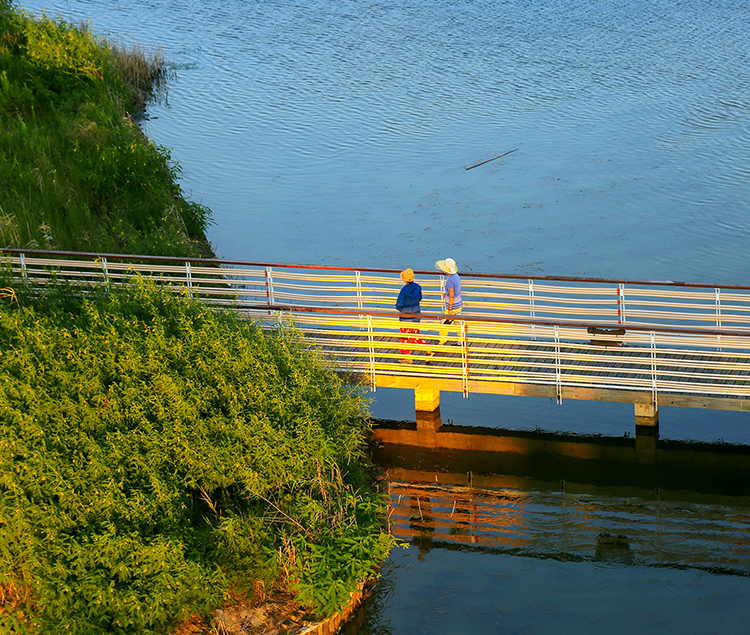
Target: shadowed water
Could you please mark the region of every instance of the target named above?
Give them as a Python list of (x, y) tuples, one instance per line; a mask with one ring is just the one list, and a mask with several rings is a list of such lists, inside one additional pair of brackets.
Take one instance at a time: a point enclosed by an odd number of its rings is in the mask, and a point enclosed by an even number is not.
[[(171, 148), (184, 169), (183, 188), (215, 212), (210, 238), (220, 256), (235, 259), (428, 269), (437, 259), (452, 256), (462, 270), (747, 283), (747, 247), (750, 234), (750, 57), (750, 4), (725, 0), (583, 1), (459, 0), (222, 1), (188, 0), (25, 0), (26, 7), (91, 21), (96, 31), (146, 45), (160, 45), (179, 70), (166, 103), (152, 107), (144, 127), (153, 141)], [(430, 547), (393, 553), (361, 633), (743, 633), (750, 618), (748, 578), (693, 569), (647, 567), (615, 561), (553, 559), (542, 548), (539, 557)], [(444, 395), (441, 402), (444, 419), (467, 424), (622, 435), (633, 430), (632, 406), (578, 402), (558, 405), (540, 399)], [(747, 414), (672, 409), (661, 410), (661, 436), (750, 443)], [(376, 417), (405, 418), (413, 411), (413, 394), (379, 389), (372, 409)], [(742, 519), (738, 526), (724, 524), (727, 550), (747, 543), (747, 508), (728, 505), (716, 513)], [(618, 501), (625, 523), (637, 523), (643, 502), (638, 496)], [(469, 171), (465, 168), (515, 148), (512, 154)], [(690, 539), (705, 547), (718, 544), (697, 531)], [(518, 494), (533, 500), (543, 495), (531, 486)], [(594, 502), (609, 510), (614, 500), (603, 495)]]
[[(750, 586), (750, 481), (746, 477), (750, 454), (747, 447), (679, 442), (657, 442), (656, 461), (640, 456), (632, 440), (448, 426), (436, 435), (472, 435), (476, 446), (489, 436), (513, 441), (504, 452), (437, 449), (388, 443), (373, 446), (374, 459), (387, 470), (383, 488), (390, 501), (389, 526), (395, 535), (409, 542), (409, 549), (394, 551), (360, 621), (359, 635), (391, 635), (407, 633), (742, 633), (750, 612), (746, 599)], [(413, 425), (377, 421), (376, 436), (414, 429)]]

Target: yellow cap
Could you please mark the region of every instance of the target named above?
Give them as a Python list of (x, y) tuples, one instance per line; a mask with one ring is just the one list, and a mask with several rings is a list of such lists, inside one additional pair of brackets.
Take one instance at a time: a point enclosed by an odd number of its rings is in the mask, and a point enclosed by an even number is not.
[(406, 283), (410, 283), (410, 282), (414, 281), (414, 274), (413, 270), (409, 268), (401, 272), (400, 275), (401, 279)]

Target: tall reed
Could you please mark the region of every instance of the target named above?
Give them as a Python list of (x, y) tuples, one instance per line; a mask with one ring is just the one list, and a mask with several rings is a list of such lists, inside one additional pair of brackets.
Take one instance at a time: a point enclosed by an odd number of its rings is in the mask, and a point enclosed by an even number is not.
[(125, 82), (134, 92), (136, 104), (142, 108), (146, 105), (147, 101), (154, 97), (166, 97), (168, 80), (175, 74), (166, 61), (161, 47), (148, 50), (137, 44), (129, 46), (123, 41), (110, 45), (115, 64), (122, 74)]

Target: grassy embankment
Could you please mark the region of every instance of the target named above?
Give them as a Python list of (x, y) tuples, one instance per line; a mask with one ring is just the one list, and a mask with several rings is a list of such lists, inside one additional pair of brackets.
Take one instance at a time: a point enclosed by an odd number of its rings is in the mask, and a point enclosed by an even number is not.
[[(203, 615), (232, 598), (260, 596), (286, 587), (324, 616), (339, 606), (360, 581), (372, 575), (393, 544), (380, 525), (383, 502), (371, 493), (360, 461), (366, 425), (361, 394), (345, 385), (291, 333), (265, 334), (252, 325), (137, 281), (127, 288), (82, 297), (71, 289), (49, 289), (44, 292), (0, 279), (0, 516), (0, 633), (163, 633), (191, 615)], [(205, 227), (207, 210), (181, 200), (167, 152), (148, 143), (124, 112), (138, 105), (144, 90), (125, 80), (112, 49), (81, 30), (52, 19), (31, 20), (0, 0), (0, 105), (2, 149), (0, 172), (2, 242), (26, 246), (189, 255), (195, 249), (176, 214), (194, 237)]]
[(130, 289), (105, 291), (83, 300), (67, 289), (33, 298), (34, 289), (17, 288), (17, 301), (7, 296), (0, 307), (0, 546), (0, 631), (80, 634), (160, 632), (192, 614), (204, 614), (230, 597), (261, 596), (279, 587), (290, 588), (302, 604), (317, 607), (320, 616), (334, 612), (363, 579), (371, 577), (392, 546), (392, 538), (381, 530), (382, 499), (371, 493), (361, 461), (366, 425), (363, 396), (332, 372), (291, 333), (269, 335), (229, 314), (218, 313), (137, 280)]
[(170, 73), (160, 55), (112, 45), (86, 30), (57, 19), (32, 17), (14, 8), (9, 0), (0, 0), (0, 246), (88, 251), (189, 256), (201, 255), (197, 244), (210, 220), (210, 209), (182, 197), (176, 179), (181, 171), (166, 149), (149, 142), (133, 120), (153, 91)]

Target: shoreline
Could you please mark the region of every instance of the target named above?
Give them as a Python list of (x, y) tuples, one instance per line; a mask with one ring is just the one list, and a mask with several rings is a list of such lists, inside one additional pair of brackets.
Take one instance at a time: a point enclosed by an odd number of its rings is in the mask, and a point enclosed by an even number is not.
[(180, 625), (173, 631), (174, 635), (203, 635), (209, 633), (219, 632), (225, 635), (275, 635), (283, 633), (289, 635), (335, 635), (340, 632), (346, 635), (354, 635), (361, 625), (361, 619), (357, 619), (358, 615), (364, 616), (365, 602), (371, 591), (373, 583), (360, 584), (359, 589), (351, 593), (346, 606), (334, 614), (323, 619), (312, 618), (293, 598), (289, 592), (279, 592), (261, 602), (242, 602), (214, 610), (208, 623), (200, 619), (190, 620)]
[[(31, 48), (32, 39), (24, 40), (20, 37), (7, 58), (17, 63), (11, 68), (11, 86), (20, 86), (18, 77), (22, 75), (22, 70), (27, 69), (38, 72), (40, 77), (49, 79), (48, 75), (55, 79), (68, 80), (71, 74), (80, 81), (74, 86), (81, 95), (69, 91), (64, 93), (70, 98), (64, 103), (55, 100), (55, 93), (46, 101), (40, 102), (40, 96), (34, 93), (29, 98), (20, 88), (13, 104), (18, 116), (13, 113), (1, 113), (12, 126), (13, 139), (7, 134), (6, 145), (10, 147), (26, 149), (29, 156), (36, 160), (40, 157), (57, 167), (42, 175), (48, 180), (32, 178), (28, 175), (21, 174), (21, 178), (7, 181), (8, 187), (13, 186), (10, 192), (16, 197), (8, 196), (9, 200), (21, 199), (16, 190), (27, 182), (31, 184), (30, 190), (36, 196), (34, 208), (36, 216), (27, 212), (27, 206), (6, 206), (5, 210), (0, 210), (0, 239), (10, 247), (21, 247), (31, 249), (73, 251), (90, 250), (119, 253), (135, 253), (154, 256), (169, 255), (179, 257), (217, 259), (214, 249), (206, 235), (207, 228), (211, 223), (211, 213), (209, 209), (197, 203), (184, 199), (178, 181), (180, 171), (179, 164), (172, 162), (168, 150), (160, 147), (149, 140), (142, 128), (134, 123), (127, 111), (124, 116), (120, 109), (123, 103), (127, 104), (133, 97), (131, 90), (132, 86), (121, 77), (119, 67), (112, 61), (108, 46), (86, 29), (80, 29), (63, 22), (45, 18), (33, 18), (26, 14), (15, 14), (11, 2), (0, 1), (0, 19), (17, 27), (12, 20), (17, 18), (18, 23), (24, 25), (34, 34), (39, 33), (39, 37), (33, 41), (35, 48)], [(319, 516), (325, 520), (306, 525), (308, 533), (305, 538), (306, 542), (297, 545), (298, 552), (291, 548), (291, 554), (296, 558), (292, 563), (304, 573), (295, 573), (295, 580), (307, 595), (300, 592), (301, 597), (312, 606), (321, 606), (323, 611), (329, 611), (346, 599), (346, 588), (353, 588), (359, 579), (367, 578), (376, 570), (384, 552), (389, 552), (392, 539), (382, 527), (373, 509), (378, 505), (369, 500), (372, 489), (368, 484), (360, 483), (361, 476), (356, 468), (343, 474), (339, 467), (339, 461), (344, 465), (343, 453), (348, 452), (354, 456), (356, 452), (355, 434), (364, 434), (364, 431), (357, 432), (364, 425), (359, 420), (359, 414), (355, 420), (352, 413), (360, 411), (355, 402), (359, 398), (342, 392), (340, 401), (335, 402), (340, 406), (337, 415), (331, 417), (331, 428), (348, 426), (346, 441), (342, 443), (342, 435), (335, 438), (334, 446), (336, 451), (324, 456), (325, 444), (321, 444), (319, 456), (313, 452), (307, 457), (310, 463), (319, 462), (317, 473), (318, 480), (312, 479), (319, 487), (319, 491), (305, 491), (297, 496), (302, 501), (305, 496), (321, 506), (322, 510)], [(107, 593), (97, 590), (96, 585), (90, 585), (87, 592), (91, 595), (91, 601), (86, 600), (94, 612), (98, 611), (96, 619), (103, 620), (111, 620), (117, 625), (128, 625), (138, 628), (137, 623), (160, 624), (159, 628), (165, 628), (168, 632), (189, 633), (243, 633), (268, 633), (279, 632), (318, 635), (329, 635), (338, 631), (350, 618), (362, 604), (364, 584), (360, 584), (358, 590), (353, 592), (342, 609), (322, 620), (315, 619), (295, 601), (290, 593), (282, 592), (273, 596), (272, 600), (257, 604), (244, 602), (214, 610), (209, 612), (207, 607), (214, 606), (228, 597), (232, 599), (232, 577), (242, 575), (228, 566), (221, 569), (222, 575), (226, 574), (226, 579), (219, 580), (220, 576), (215, 569), (211, 569), (214, 583), (204, 576), (194, 575), (188, 583), (179, 576), (188, 576), (184, 571), (187, 565), (180, 570), (179, 549), (169, 552), (177, 555), (173, 558), (176, 563), (170, 561), (169, 566), (174, 565), (172, 570), (162, 561), (163, 569), (170, 575), (174, 574), (175, 581), (172, 585), (156, 584), (151, 592), (139, 590), (145, 606), (138, 606), (137, 612), (123, 617), (121, 608), (129, 598), (132, 582), (124, 583), (112, 592), (108, 588)], [(259, 544), (272, 543), (277, 538), (271, 530), (261, 532), (262, 538), (258, 538), (251, 525), (253, 514), (246, 511), (253, 506), (262, 507), (261, 503), (256, 500), (250, 502), (246, 499), (234, 495), (234, 491), (214, 484), (229, 481), (233, 478), (241, 479), (234, 471), (230, 477), (221, 474), (217, 478), (212, 471), (205, 479), (209, 493), (205, 491), (200, 480), (198, 489), (204, 496), (198, 496), (196, 492), (188, 489), (184, 496), (190, 497), (190, 512), (182, 512), (187, 506), (176, 508), (175, 515), (183, 514), (190, 522), (193, 517), (200, 518), (202, 506), (207, 505), (217, 519), (222, 515), (216, 511), (218, 506), (231, 512), (226, 516), (231, 520), (238, 519), (225, 534), (221, 534), (218, 519), (213, 525), (207, 522), (208, 530), (202, 523), (198, 529), (207, 535), (212, 531), (217, 535), (226, 535), (228, 540), (237, 536), (250, 542), (250, 535), (253, 542)], [(109, 553), (111, 554), (110, 561), (102, 562), (101, 552), (95, 556), (86, 555), (91, 548), (90, 544), (82, 540), (80, 545), (76, 544), (75, 556), (94, 563), (91, 567), (85, 569), (85, 574), (94, 577), (92, 572), (96, 566), (110, 567), (114, 571), (119, 571), (124, 567), (121, 560), (136, 561), (137, 567), (132, 567), (132, 580), (139, 580), (138, 575), (142, 575), (144, 581), (148, 578), (149, 584), (154, 580), (149, 575), (148, 566), (144, 565), (151, 553), (148, 549), (153, 546), (148, 541), (148, 536), (144, 537), (139, 536), (135, 550), (132, 545), (122, 549), (122, 553), (127, 553), (127, 558), (119, 556), (121, 545), (127, 542), (126, 535), (131, 535), (126, 531), (122, 531), (118, 528), (100, 539), (114, 546)], [(63, 558), (58, 558), (54, 565), (62, 571), (57, 578), (51, 574), (36, 586), (28, 585), (29, 597), (22, 605), (9, 607), (3, 597), (7, 586), (15, 581), (13, 569), (6, 560), (0, 568), (0, 618), (0, 625), (5, 623), (6, 612), (11, 620), (18, 616), (32, 615), (32, 619), (39, 619), (41, 624), (46, 620), (51, 620), (46, 608), (53, 604), (45, 600), (54, 590), (68, 570), (57, 567)], [(99, 64), (95, 69), (95, 76), (89, 77), (77, 71), (76, 60), (70, 60), (63, 55), (62, 60), (56, 67), (53, 63), (51, 73), (42, 73), (38, 58), (43, 59), (55, 51), (66, 53), (71, 50), (68, 40), (84, 44), (97, 54), (95, 62)], [(305, 366), (294, 377), (294, 391), (292, 389), (292, 381), (287, 381), (278, 388), (283, 397), (294, 392), (294, 400), (298, 399), (301, 391), (309, 401), (323, 391), (335, 391), (328, 380), (320, 381), (314, 373), (323, 372), (317, 366), (311, 369)], [(55, 500), (61, 510), (60, 514), (68, 514), (77, 523), (76, 527), (86, 527), (90, 520), (87, 515), (93, 514), (92, 510), (97, 507), (97, 513), (104, 517), (108, 514), (113, 514), (114, 504), (104, 505), (100, 502), (107, 497), (99, 496), (96, 501), (89, 501), (89, 506), (81, 506), (82, 511), (68, 504), (72, 497), (64, 499), (62, 503), (58, 501), (64, 497), (59, 496)], [(48, 145), (45, 155), (33, 142), (38, 131), (47, 132), (53, 128), (42, 125), (48, 120), (57, 123), (59, 112), (64, 116), (63, 120), (72, 131), (68, 134), (50, 134), (45, 137)], [(125, 375), (137, 376), (139, 372), (150, 373), (147, 363), (134, 370), (131, 365), (131, 360), (136, 359), (143, 350), (132, 349), (134, 340), (123, 336), (121, 345), (130, 353), (117, 358), (126, 370)], [(206, 352), (211, 346), (204, 346), (200, 348), (187, 346), (180, 349), (180, 355), (186, 356), (196, 355), (196, 362), (187, 365), (193, 370), (205, 371)], [(203, 393), (197, 395), (189, 390), (182, 391), (176, 388), (172, 396), (187, 410), (195, 405), (192, 400), (202, 408)], [(55, 604), (57, 613), (69, 611), (69, 623), (75, 633), (85, 632), (84, 620), (71, 609), (74, 600), (66, 598), (65, 608), (61, 609)], [(345, 499), (341, 509), (332, 510), (335, 501), (339, 501), (339, 496), (332, 496), (330, 490), (352, 488), (362, 486), (362, 497)], [(76, 463), (76, 458), (66, 445), (74, 435), (61, 432), (61, 448), (56, 460), (68, 467), (71, 462)], [(101, 402), (107, 410), (109, 424), (116, 425), (118, 415), (114, 404), (121, 398), (118, 392), (116, 397), (109, 393)], [(262, 581), (262, 567), (253, 560), (248, 564), (241, 562), (249, 581), (256, 577)], [(273, 363), (286, 364), (287, 356), (291, 354), (291, 348), (279, 346), (270, 351), (274, 355), (270, 358)], [(204, 617), (195, 617), (185, 622), (184, 627), (171, 621), (181, 610), (190, 611), (200, 611)], [(175, 322), (181, 328), (189, 328), (188, 336), (181, 339), (192, 341), (196, 332), (195, 328), (185, 326), (188, 319), (196, 316), (180, 313), (181, 318)], [(34, 488), (23, 480), (23, 487), (16, 487), (22, 493), (12, 502), (25, 510), (31, 508), (27, 501), (21, 500), (26, 495), (24, 487), (30, 490)], [(181, 600), (176, 589), (182, 584), (186, 586), (190, 584), (196, 585), (191, 590), (192, 595), (188, 600), (193, 604), (186, 604), (187, 600)], [(41, 123), (37, 123), (37, 118), (33, 119), (35, 125), (32, 135), (21, 117), (28, 110), (34, 113)], [(230, 358), (234, 360), (232, 369), (236, 368), (237, 358), (233, 355), (216, 355), (216, 372), (209, 377), (216, 377), (216, 373), (222, 374), (222, 367), (218, 363)], [(192, 419), (184, 429), (179, 428), (183, 421), (177, 416), (178, 422), (172, 427), (181, 433), (187, 435), (196, 428), (196, 420)], [(170, 385), (181, 386), (182, 373), (180, 365), (182, 358), (175, 357), (174, 372), (175, 379)], [(280, 470), (287, 484), (288, 475), (296, 475), (295, 469), (301, 473), (303, 469), (307, 469), (306, 464), (300, 466), (296, 464)], [(357, 556), (350, 556), (344, 541), (347, 536), (350, 543), (354, 541), (362, 546)], [(125, 52), (118, 60), (118, 64), (124, 60), (129, 63), (137, 63), (140, 59), (139, 54)], [(279, 401), (269, 406), (267, 411), (261, 408), (260, 412), (267, 412), (270, 418), (278, 414), (274, 409), (280, 403), (286, 408), (287, 401)], [(246, 353), (245, 360), (249, 368), (255, 369), (250, 352), (253, 348), (249, 346), (241, 349), (240, 353)], [(235, 455), (238, 461), (251, 461), (253, 455), (246, 448)], [(346, 586), (331, 585), (326, 582), (328, 573), (334, 570), (334, 580), (346, 580)], [(115, 103), (105, 89), (120, 89), (122, 102)], [(58, 336), (61, 331), (58, 324), (49, 331), (58, 334), (50, 337), (56, 346), (63, 346)], [(9, 438), (15, 437), (6, 447), (15, 446), (16, 440), (23, 436), (15, 430), (10, 429), (7, 433)], [(284, 425), (291, 419), (290, 428), (294, 427), (295, 419), (284, 411), (278, 418)], [(330, 462), (332, 466), (330, 479), (322, 477), (320, 465), (327, 467)], [(19, 540), (33, 542), (37, 537), (30, 532), (19, 534)], [(315, 554), (309, 545), (313, 545), (315, 540), (325, 547), (322, 554)], [(71, 194), (67, 200), (70, 208), (56, 204), (57, 199), (64, 194)], [(248, 471), (249, 476), (243, 474), (242, 478), (246, 478), (254, 483), (254, 479), (258, 479), (258, 470), (250, 473), (248, 465), (243, 465)], [(85, 336), (94, 338), (99, 337), (99, 332), (95, 330), (100, 327), (98, 322), (96, 327), (91, 326)], [(91, 363), (86, 365), (86, 371), (94, 375), (99, 372), (99, 365)], [(243, 404), (250, 404), (250, 396), (244, 394), (246, 386), (243, 386), (234, 393), (245, 395)], [(160, 538), (166, 540), (170, 535), (168, 531), (157, 528), (155, 532)], [(295, 364), (316, 364), (315, 360), (311, 357), (306, 361), (297, 357)], [(101, 357), (116, 351), (111, 345), (101, 349)], [(354, 529), (351, 524), (344, 523), (344, 517), (348, 514), (355, 518)], [(206, 562), (192, 563), (198, 572), (202, 566), (208, 567), (208, 555)], [(112, 317), (106, 312), (114, 310), (109, 305), (101, 311), (103, 318)], [(40, 372), (39, 386), (45, 387), (46, 373)], [(334, 437), (326, 426), (323, 437), (327, 444), (329, 436)], [(148, 340), (150, 322), (143, 330), (144, 341)], [(252, 397), (262, 404), (264, 395), (253, 393)], [(237, 343), (237, 338), (227, 336), (226, 345)], [(313, 426), (317, 419), (303, 421), (300, 425)], [(352, 572), (347, 568), (338, 565), (343, 561), (348, 565), (356, 565)], [(126, 465), (125, 472), (129, 478), (136, 472)], [(84, 99), (87, 109), (78, 108), (74, 105)], [(129, 501), (126, 497), (118, 500), (118, 505), (125, 506)], [(216, 450), (213, 445), (207, 444), (210, 450), (220, 451), (223, 447), (219, 443)], [(82, 359), (89, 354), (89, 349), (83, 349), (80, 353)], [(204, 438), (196, 433), (195, 443), (204, 442)], [(135, 211), (132, 217), (124, 215), (123, 210)], [(248, 548), (248, 562), (256, 553)], [(74, 204), (70, 202), (74, 194), (81, 198)], [(246, 418), (260, 425), (266, 422), (255, 422), (254, 414)], [(62, 356), (56, 356), (54, 361), (63, 365)], [(311, 477), (303, 475), (294, 478), (304, 478), (305, 482), (311, 481)], [(282, 560), (280, 566), (286, 571), (288, 562)], [(103, 472), (111, 468), (113, 464), (102, 465)], [(149, 94), (151, 85), (147, 84), (143, 95)], [(280, 454), (277, 461), (284, 466), (284, 457)], [(289, 554), (283, 555), (279, 548), (279, 558), (290, 558)], [(92, 346), (101, 344), (100, 340), (92, 340)], [(103, 424), (101, 416), (96, 423), (101, 428)], [(74, 208), (80, 213), (74, 217), (71, 212)], [(155, 456), (159, 456), (163, 450), (154, 450)], [(275, 437), (273, 442), (269, 446), (279, 445)], [(174, 485), (170, 479), (165, 477), (169, 486)], [(19, 482), (26, 478), (24, 474), (18, 477)], [(160, 597), (162, 591), (169, 598), (165, 599)], [(158, 396), (154, 401), (162, 401), (164, 397)], [(108, 452), (109, 445), (102, 441), (103, 445)], [(117, 518), (127, 518), (127, 514), (123, 513)], [(88, 104), (94, 101), (94, 96), (99, 100), (93, 105)], [(56, 313), (50, 312), (57, 319), (62, 319)], [(309, 564), (309, 569), (304, 569), (302, 563)], [(163, 473), (159, 472), (154, 478), (161, 478)], [(61, 365), (62, 371), (68, 372), (68, 368)], [(168, 303), (162, 303), (159, 310), (163, 309)], [(64, 345), (74, 346), (65, 339)], [(46, 632), (46, 626), (41, 626), (41, 632)], [(210, 334), (206, 330), (203, 335), (208, 338)], [(362, 517), (357, 525), (356, 520), (358, 515)], [(152, 385), (152, 381), (146, 381), (144, 385)], [(52, 346), (46, 346), (42, 349), (51, 350)], [(124, 317), (129, 320), (133, 317), (128, 314)], [(143, 314), (151, 316), (152, 312), (147, 311)], [(169, 356), (162, 355), (161, 362)], [(46, 367), (41, 366), (37, 368), (46, 371)], [(229, 372), (229, 376), (234, 378), (234, 372)], [(118, 575), (111, 574), (110, 581)], [(167, 317), (159, 314), (159, 320)], [(119, 331), (113, 327), (113, 331), (120, 335)], [(191, 381), (195, 381), (195, 376), (191, 374)], [(183, 464), (189, 465), (188, 457)], [(23, 226), (27, 229), (26, 233), (22, 232)], [(263, 497), (259, 496), (260, 501), (266, 501)], [(365, 531), (357, 532), (363, 526)], [(165, 373), (163, 366), (159, 372)], [(221, 472), (221, 468), (216, 468), (216, 472)], [(45, 482), (43, 478), (35, 482)], [(230, 548), (224, 553), (232, 553)], [(50, 556), (51, 561), (58, 556)], [(32, 589), (36, 595), (31, 597)], [(211, 339), (210, 344), (214, 344), (215, 340)], [(213, 594), (212, 598), (203, 597)], [(13, 458), (14, 454), (9, 454), (9, 458)], [(257, 630), (248, 630), (249, 626)], [(9, 314), (13, 307), (8, 307)], [(177, 597), (173, 603), (172, 596)], [(160, 461), (153, 462), (158, 466)], [(190, 526), (183, 523), (179, 526)], [(182, 443), (178, 435), (177, 441)], [(8, 458), (0, 455), (0, 459)], [(257, 512), (254, 507), (250, 511)], [(192, 318), (188, 324), (193, 324)], [(103, 455), (103, 450), (97, 457)], [(349, 480), (344, 481), (344, 475)], [(293, 517), (289, 520), (296, 522)], [(43, 70), (50, 70), (49, 66)], [(116, 218), (116, 222), (109, 221)], [(111, 333), (106, 337), (113, 337)], [(164, 341), (159, 339), (160, 345)], [(69, 355), (65, 359), (73, 358)], [(48, 419), (44, 419), (45, 426)], [(85, 490), (91, 492), (90, 487)], [(181, 523), (184, 519), (180, 515)], [(5, 440), (0, 437), (0, 442)], [(20, 139), (22, 143), (16, 143)], [(77, 355), (79, 349), (75, 349)], [(66, 384), (65, 390), (69, 390)], [(174, 423), (170, 418), (170, 424)], [(286, 584), (282, 580), (281, 585)], [(258, 624), (257, 629), (254, 623)], [(318, 499), (322, 499), (322, 504)], [(203, 578), (203, 583), (199, 582)]]

